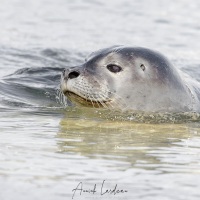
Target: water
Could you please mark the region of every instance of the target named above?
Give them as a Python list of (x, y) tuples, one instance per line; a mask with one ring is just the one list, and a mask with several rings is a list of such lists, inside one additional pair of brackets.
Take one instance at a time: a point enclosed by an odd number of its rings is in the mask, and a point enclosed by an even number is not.
[[(59, 85), (60, 74), (63, 68), (80, 64), (89, 53), (98, 49), (118, 44), (147, 47), (161, 52), (169, 58), (177, 67), (191, 75), (195, 79), (200, 81), (200, 51), (199, 36), (200, 2), (193, 0), (189, 2), (185, 0), (180, 1), (156, 0), (144, 1), (112, 0), (108, 1), (90, 0), (86, 1), (80, 0), (54, 0), (1, 0), (0, 15), (0, 113), (0, 200), (7, 200), (17, 199), (24, 200), (47, 199), (51, 200), (78, 199), (140, 199), (147, 200), (164, 199), (169, 200), (200, 199), (200, 177), (200, 124), (197, 119), (190, 122), (186, 120), (176, 123), (169, 122), (160, 124), (135, 122), (130, 119), (108, 118), (105, 112), (91, 109), (64, 108), (60, 103), (57, 92)], [(117, 194), (103, 193), (108, 189), (114, 189), (117, 183), (117, 189), (123, 190), (124, 193)], [(82, 181), (82, 188), (91, 192), (89, 193), (72, 191)], [(92, 193), (96, 183), (96, 193)]]

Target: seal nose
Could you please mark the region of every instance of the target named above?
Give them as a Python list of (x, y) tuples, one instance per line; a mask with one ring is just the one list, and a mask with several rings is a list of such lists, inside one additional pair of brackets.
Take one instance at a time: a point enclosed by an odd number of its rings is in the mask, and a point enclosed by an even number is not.
[(73, 71), (68, 74), (68, 78), (71, 79), (77, 78), (80, 74), (78, 71)]
[(64, 79), (69, 80), (67, 79), (72, 79), (77, 78), (80, 74), (79, 68), (78, 70), (76, 66), (76, 69), (75, 67), (71, 67), (73, 68), (64, 69), (62, 73)]

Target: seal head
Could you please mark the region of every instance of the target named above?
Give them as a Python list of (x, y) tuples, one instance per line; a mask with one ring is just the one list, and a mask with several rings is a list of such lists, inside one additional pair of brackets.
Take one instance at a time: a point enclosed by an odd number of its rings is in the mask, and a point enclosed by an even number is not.
[(196, 105), (197, 105), (198, 98), (193, 89), (185, 81), (182, 75), (164, 56), (157, 52), (149, 49), (138, 47), (132, 47), (117, 46), (109, 48), (103, 49), (91, 54), (84, 64), (79, 66), (69, 68), (64, 70), (61, 80), (61, 91), (74, 103), (86, 106), (93, 107), (115, 108), (114, 109), (157, 112), (171, 112), (194, 111), (198, 109)]

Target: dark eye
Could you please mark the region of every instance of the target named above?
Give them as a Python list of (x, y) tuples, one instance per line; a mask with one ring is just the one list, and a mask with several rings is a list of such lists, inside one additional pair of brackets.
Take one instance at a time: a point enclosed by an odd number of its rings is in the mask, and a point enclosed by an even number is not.
[(140, 67), (144, 72), (145, 70), (145, 65), (143, 64), (141, 64)]
[(120, 66), (113, 64), (109, 64), (108, 66), (107, 64), (107, 69), (112, 72), (115, 73), (117, 73), (123, 70), (122, 69)]

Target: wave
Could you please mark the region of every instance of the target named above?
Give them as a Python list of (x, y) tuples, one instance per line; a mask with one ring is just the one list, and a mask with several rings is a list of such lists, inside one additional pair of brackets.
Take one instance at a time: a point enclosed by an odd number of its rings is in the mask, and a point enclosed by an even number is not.
[[(64, 68), (70, 67), (80, 63), (83, 56), (78, 53), (71, 53), (70, 51), (59, 49), (46, 49), (40, 50), (36, 49), (32, 50), (5, 49), (4, 49), (1, 48), (1, 57), (2, 63), (0, 67), (6, 70), (12, 68), (12, 64), (16, 69), (16, 62), (18, 69), (12, 73), (1, 78), (0, 83), (0, 108), (16, 108), (39, 107), (61, 107), (62, 105), (59, 100), (58, 92), (60, 85), (60, 75)], [(6, 63), (6, 67), (2, 65)]]

